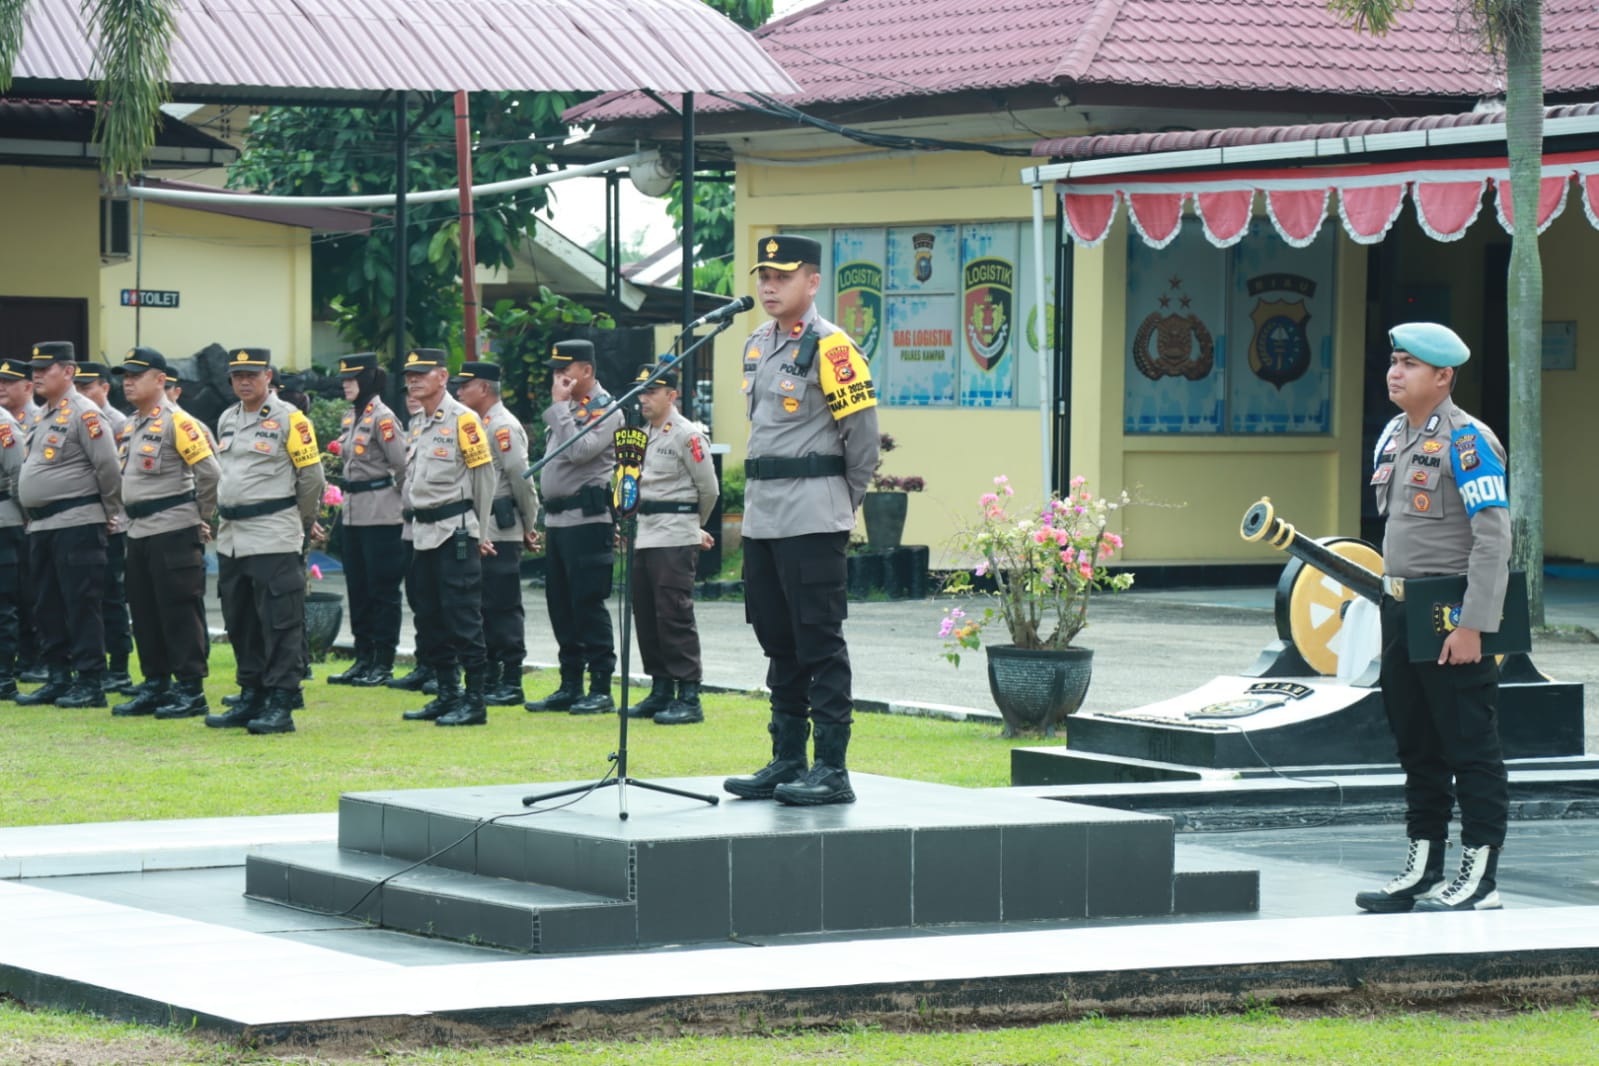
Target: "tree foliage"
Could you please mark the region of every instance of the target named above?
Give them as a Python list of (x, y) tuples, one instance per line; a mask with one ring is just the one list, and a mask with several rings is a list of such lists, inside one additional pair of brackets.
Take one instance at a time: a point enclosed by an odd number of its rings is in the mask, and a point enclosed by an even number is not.
[[(730, 296), (734, 290), (733, 261), (735, 235), (734, 218), (735, 201), (732, 181), (696, 180), (695, 188), (693, 222), (696, 247), (693, 286), (696, 290)], [(683, 221), (683, 184), (677, 181), (671, 189), (667, 209), (681, 234)]]
[(502, 395), (507, 405), (522, 422), (533, 422), (537, 413), (545, 404), (539, 400), (547, 395), (552, 376), (544, 362), (554, 342), (570, 337), (581, 327), (612, 329), (616, 324), (608, 314), (594, 312), (540, 285), (538, 298), (524, 304), (502, 299), (484, 313), (485, 327), (493, 333), (497, 346), (496, 356), (502, 368)]
[[(395, 134), (392, 110), (287, 107), (270, 109), (252, 123), (241, 158), (229, 169), (228, 185), (269, 193), (313, 196), (395, 192)], [(313, 297), (319, 308), (331, 310), (345, 340), (355, 347), (385, 350), (394, 337), (394, 225), (390, 214), (375, 224), (370, 234), (335, 235), (313, 245)], [(447, 348), (459, 345), (460, 299), (460, 226), (456, 201), (409, 205), (406, 343)], [(544, 92), (507, 94), (476, 93), (471, 97), (474, 184), (508, 180), (551, 169), (545, 139), (566, 134), (560, 115), (581, 96)], [(548, 202), (545, 188), (478, 198), (474, 208), (476, 258), (483, 266), (510, 266), (518, 243), (535, 228), (534, 213)], [(413, 111), (406, 180), (411, 191), (457, 186), (453, 109), (447, 100), (426, 103), (427, 112)]]

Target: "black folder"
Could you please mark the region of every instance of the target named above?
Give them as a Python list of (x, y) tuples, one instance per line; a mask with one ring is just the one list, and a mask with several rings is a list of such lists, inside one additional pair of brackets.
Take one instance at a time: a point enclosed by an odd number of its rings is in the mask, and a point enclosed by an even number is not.
[[(1458, 626), (1460, 609), (1465, 595), (1467, 580), (1465, 576), (1408, 579), (1405, 583), (1404, 604), (1409, 654), (1411, 662), (1437, 661), (1447, 634)], [(1531, 632), (1525, 572), (1517, 570), (1510, 573), (1498, 632), (1482, 632), (1482, 650), (1485, 655), (1500, 655), (1530, 652)]]

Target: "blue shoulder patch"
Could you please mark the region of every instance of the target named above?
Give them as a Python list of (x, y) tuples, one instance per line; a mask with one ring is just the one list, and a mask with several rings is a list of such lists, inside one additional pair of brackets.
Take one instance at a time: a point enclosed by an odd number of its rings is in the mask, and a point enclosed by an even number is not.
[(1504, 465), (1498, 455), (1474, 425), (1456, 429), (1452, 436), (1450, 454), (1453, 471), (1459, 493), (1469, 516), (1487, 507), (1509, 507)]

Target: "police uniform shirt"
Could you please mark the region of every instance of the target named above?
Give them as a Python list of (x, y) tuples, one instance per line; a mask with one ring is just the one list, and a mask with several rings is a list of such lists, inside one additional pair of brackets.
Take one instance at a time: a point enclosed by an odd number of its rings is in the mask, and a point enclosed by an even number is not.
[(639, 495), (641, 502), (679, 502), (696, 505), (696, 513), (639, 513), (636, 546), (640, 548), (699, 545), (701, 528), (708, 519), (720, 494), (704, 426), (686, 419), (674, 405), (660, 426), (648, 426), (648, 442), (640, 476)]
[(596, 386), (595, 392), (585, 400), (552, 404), (543, 412), (543, 419), (549, 429), (546, 440), (546, 456), (588, 424), (602, 420), (604, 424), (593, 430), (546, 465), (540, 472), (541, 494), (546, 503), (545, 523), (549, 529), (612, 521), (609, 506), (597, 514), (584, 514), (582, 508), (575, 506), (556, 512), (548, 510), (549, 501), (573, 496), (586, 486), (601, 486), (609, 498), (615, 466), (614, 433), (623, 426), (621, 411), (616, 408), (605, 411), (612, 398)]
[[(120, 444), (123, 439), (130, 421), (128, 417), (110, 403), (97, 405), (106, 423), (110, 428), (113, 439)], [(110, 518), (111, 527), (110, 532), (114, 534), (127, 532), (129, 525), (129, 519), (126, 513), (125, 506)]]
[(528, 440), (526, 431), (504, 404), (497, 402), (489, 410), (483, 421), (497, 474), (495, 500), (509, 498), (515, 500), (511, 526), (501, 525), (498, 516), (491, 521), (490, 541), (519, 541), (534, 529), (538, 517), (539, 501), (531, 479), (524, 476), (528, 466)]
[(463, 515), (436, 522), (412, 520), (410, 536), (417, 551), (436, 549), (448, 542), (457, 529), (465, 527), (468, 536), (479, 539), (481, 530), (488, 528), (496, 477), (485, 430), (477, 414), (446, 393), (431, 416), (421, 413), (414, 419), (408, 449), (407, 468), (403, 499), (406, 509), (434, 508), (469, 499), (474, 506)]
[(75, 506), (49, 517), (29, 521), (29, 532), (41, 532), (106, 521), (121, 509), (121, 475), (114, 437), (99, 408), (87, 397), (70, 388), (65, 396), (53, 405), (42, 406), (33, 417), (20, 476), (19, 500), (24, 508), (40, 508), (55, 501), (91, 496), (98, 498), (93, 502)]
[(157, 403), (127, 421), (120, 444), (122, 460), (124, 506), (194, 492), (195, 500), (132, 520), (127, 533), (132, 540), (193, 528), (215, 512), (221, 469), (203, 424), (163, 396)]
[[(820, 317), (812, 306), (790, 332), (780, 335), (775, 321), (768, 321), (754, 331), (745, 345), (742, 384), (750, 426), (747, 455), (754, 458), (794, 458), (809, 455), (844, 456), (845, 476), (749, 480), (747, 484), (743, 536), (761, 539), (850, 530), (878, 459), (877, 398), (866, 362), (842, 328)], [(818, 339), (815, 357), (806, 368), (795, 362), (807, 329)]]
[(1505, 451), (1493, 432), (1446, 398), (1418, 430), (1401, 414), (1386, 426), (1375, 449), (1372, 478), (1378, 513), (1387, 519), (1383, 547), (1384, 574), (1402, 578), (1466, 574), (1468, 586), (1461, 612), (1462, 626), (1492, 633), (1499, 629), (1511, 550), (1511, 530), (1505, 474)]
[(392, 476), (395, 482), (389, 488), (345, 493), (341, 521), (348, 526), (396, 525), (402, 521), (401, 493), (406, 467), (406, 442), (404, 432), (397, 417), (379, 398), (374, 397), (366, 406), (358, 418), (353, 408), (344, 415), (339, 441), (344, 481), (370, 481)]
[(14, 528), (24, 525), (24, 517), (17, 496), (19, 480), (25, 446), (25, 431), (16, 417), (7, 409), (0, 407), (0, 528)]
[(305, 527), (316, 517), (326, 483), (313, 428), (308, 418), (290, 403), (274, 396), (251, 414), (239, 402), (226, 409), (219, 418), (217, 434), (218, 459), (221, 471), (218, 502), (220, 507), (235, 507), (293, 498), (296, 505), (267, 514), (243, 519), (221, 519), (216, 541), (218, 554), (234, 557), (302, 551)]

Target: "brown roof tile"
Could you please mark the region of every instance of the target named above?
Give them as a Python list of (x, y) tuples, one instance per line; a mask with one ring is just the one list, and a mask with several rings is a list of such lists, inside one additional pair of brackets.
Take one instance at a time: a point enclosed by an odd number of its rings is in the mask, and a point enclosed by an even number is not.
[[(1321, 0), (994, 0), (976, 6), (968, 0), (825, 0), (755, 31), (762, 46), (804, 89), (783, 102), (799, 107), (1031, 86), (1092, 86), (1400, 96), (1467, 97), (1499, 93), (1503, 86), (1494, 66), (1456, 26), (1457, 0), (1418, 0), (1389, 35), (1379, 39), (1342, 26)], [(1599, 89), (1599, 5), (1590, 0), (1544, 0), (1545, 92), (1563, 94)], [(571, 117), (585, 122), (658, 116), (658, 105), (634, 94), (612, 94), (573, 109)], [(696, 110), (728, 110), (733, 106), (721, 100), (697, 98)]]

